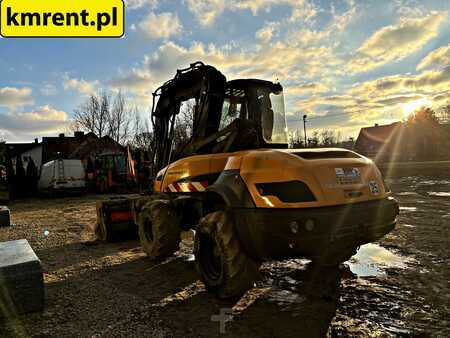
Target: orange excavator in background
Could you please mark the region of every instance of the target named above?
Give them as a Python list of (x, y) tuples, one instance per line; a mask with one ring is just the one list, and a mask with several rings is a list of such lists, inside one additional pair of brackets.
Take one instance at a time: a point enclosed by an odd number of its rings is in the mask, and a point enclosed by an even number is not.
[(136, 188), (137, 180), (134, 162), (129, 148), (127, 148), (127, 154), (117, 153), (104, 153), (97, 156), (95, 161), (96, 165), (95, 178), (96, 190), (102, 193), (109, 192), (129, 192)]

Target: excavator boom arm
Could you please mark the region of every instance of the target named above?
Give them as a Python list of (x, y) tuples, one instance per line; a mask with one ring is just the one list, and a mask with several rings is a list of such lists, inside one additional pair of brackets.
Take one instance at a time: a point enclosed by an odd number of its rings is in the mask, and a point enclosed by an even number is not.
[[(155, 146), (155, 157), (154, 162), (156, 166), (155, 170), (159, 170), (170, 162), (171, 156), (173, 133), (175, 125), (175, 120), (180, 111), (181, 104), (186, 101), (191, 99), (195, 99), (195, 107), (193, 117), (192, 137), (189, 144), (199, 144), (199, 141), (217, 132), (219, 127), (222, 106), (224, 98), (226, 79), (224, 75), (215, 68), (204, 64), (200, 62), (196, 62), (185, 69), (178, 70), (174, 78), (166, 82), (153, 93), (152, 121), (156, 145)], [(198, 150), (190, 146), (189, 149), (194, 152)], [(158, 99), (155, 105), (156, 98)]]

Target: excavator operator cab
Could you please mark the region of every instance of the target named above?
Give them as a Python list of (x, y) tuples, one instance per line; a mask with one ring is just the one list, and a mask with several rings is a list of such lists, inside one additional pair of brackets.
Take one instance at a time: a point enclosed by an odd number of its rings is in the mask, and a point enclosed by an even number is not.
[[(227, 81), (225, 76), (212, 66), (208, 66), (200, 62), (192, 63), (188, 68), (177, 70), (175, 77), (164, 84), (153, 92), (152, 122), (155, 133), (155, 150), (154, 155), (155, 169), (158, 170), (166, 166), (175, 159), (200, 154), (225, 153), (229, 152), (262, 148), (288, 148), (288, 142), (282, 85), (278, 83), (256, 79), (239, 79)], [(174, 149), (173, 137), (177, 115), (180, 111), (181, 104), (190, 99), (195, 99), (193, 118), (192, 134), (187, 143), (178, 149)]]
[(239, 79), (227, 82), (222, 109), (219, 131), (223, 130), (236, 120), (238, 119), (256, 129), (257, 146), (260, 147), (270, 146), (272, 148), (287, 148), (288, 143), (284, 104), (283, 90), (281, 84), (255, 79)]

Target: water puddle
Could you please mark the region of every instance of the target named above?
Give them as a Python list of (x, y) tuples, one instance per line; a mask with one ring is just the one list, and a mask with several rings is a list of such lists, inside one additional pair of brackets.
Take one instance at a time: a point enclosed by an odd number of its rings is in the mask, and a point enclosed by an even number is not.
[(305, 297), (298, 294), (298, 292), (295, 292), (287, 290), (272, 290), (272, 291), (268, 296), (268, 301), (277, 303), (279, 305), (289, 304), (300, 303), (304, 302), (306, 298)]
[(450, 197), (450, 192), (428, 192), (428, 195), (432, 196), (443, 197)]
[(356, 255), (346, 262), (352, 272), (359, 277), (378, 276), (383, 274), (383, 268), (406, 268), (405, 259), (376, 244), (369, 243), (360, 247)]
[(414, 192), (400, 192), (395, 195), (404, 196), (415, 196), (419, 195), (418, 193)]
[(450, 181), (448, 180), (421, 180), (416, 182), (418, 186), (419, 185), (425, 186), (438, 185), (449, 185), (450, 183)]
[(404, 211), (409, 212), (417, 211), (417, 207), (405, 207), (401, 206), (400, 209), (400, 211)]
[(416, 226), (408, 224), (401, 224), (401, 226), (409, 228), (415, 228)]

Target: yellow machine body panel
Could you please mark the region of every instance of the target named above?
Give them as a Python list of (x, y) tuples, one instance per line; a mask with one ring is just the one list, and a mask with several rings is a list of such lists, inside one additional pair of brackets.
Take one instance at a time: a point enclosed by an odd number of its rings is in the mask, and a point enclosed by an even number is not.
[[(224, 170), (238, 170), (241, 177), (245, 183), (256, 207), (263, 208), (305, 208), (337, 205), (382, 199), (390, 195), (385, 186), (379, 170), (371, 160), (349, 150), (334, 148), (322, 148), (318, 149), (261, 149), (218, 154), (193, 156), (176, 161), (159, 172), (155, 185), (155, 192), (181, 193), (204, 192)], [(297, 202), (290, 202), (282, 201), (276, 196), (263, 193), (257, 185), (262, 184), (298, 182), (303, 182), (310, 190), (315, 197), (315, 201)]]

